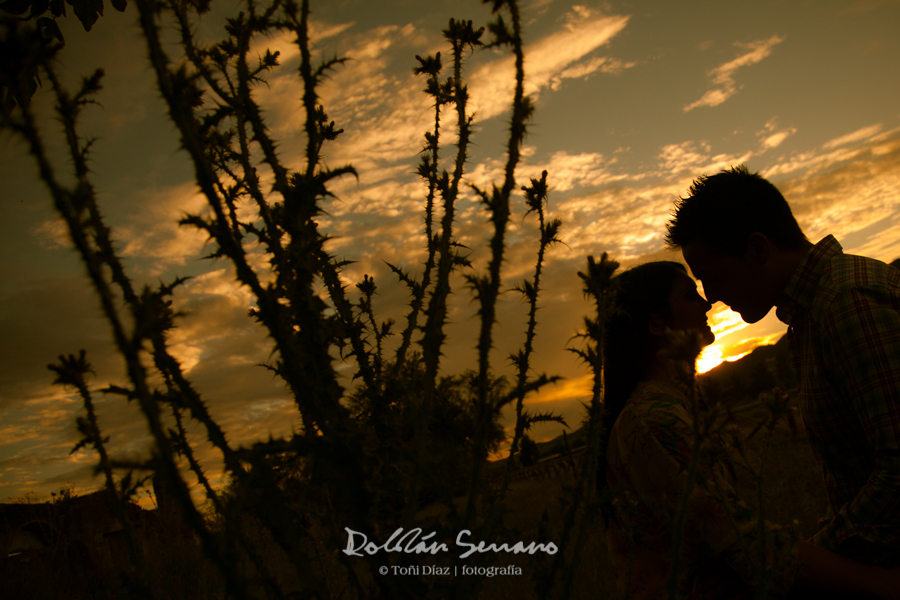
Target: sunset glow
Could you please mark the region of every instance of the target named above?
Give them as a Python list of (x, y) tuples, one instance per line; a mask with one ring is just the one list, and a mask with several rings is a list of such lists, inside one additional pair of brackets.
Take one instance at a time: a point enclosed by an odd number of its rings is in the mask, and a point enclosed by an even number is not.
[(722, 348), (716, 345), (710, 345), (703, 349), (700, 356), (697, 360), (696, 367), (698, 373), (704, 373), (719, 365), (724, 361)]

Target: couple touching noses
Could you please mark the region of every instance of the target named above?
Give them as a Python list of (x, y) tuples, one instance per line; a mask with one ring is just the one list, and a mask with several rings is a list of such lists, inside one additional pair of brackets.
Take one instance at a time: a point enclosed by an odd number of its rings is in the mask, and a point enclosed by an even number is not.
[[(603, 511), (619, 592), (630, 598), (661, 598), (674, 589), (678, 597), (709, 598), (755, 597), (760, 585), (776, 598), (900, 598), (900, 271), (877, 260), (845, 254), (833, 235), (812, 244), (803, 233), (783, 196), (773, 184), (742, 166), (695, 180), (687, 197), (677, 200), (668, 228), (667, 244), (681, 250), (693, 276), (703, 284), (705, 299), (680, 263), (658, 262), (639, 265), (617, 276), (617, 312), (608, 319), (605, 342), (605, 466), (598, 475), (598, 488), (612, 492), (613, 502)], [(685, 380), (672, 372), (671, 355), (685, 352), (684, 337), (672, 332), (692, 332), (691, 368), (700, 348), (715, 340), (705, 317), (712, 303), (723, 301), (749, 323), (760, 321), (773, 307), (786, 326), (791, 358), (799, 383), (800, 409), (810, 444), (821, 471), (829, 504), (819, 523), (819, 531), (808, 540), (799, 540), (781, 525), (760, 522), (735, 493), (733, 472), (715, 434), (704, 442), (720, 460), (692, 460), (696, 428)], [(672, 532), (671, 507), (683, 507), (682, 532)]]

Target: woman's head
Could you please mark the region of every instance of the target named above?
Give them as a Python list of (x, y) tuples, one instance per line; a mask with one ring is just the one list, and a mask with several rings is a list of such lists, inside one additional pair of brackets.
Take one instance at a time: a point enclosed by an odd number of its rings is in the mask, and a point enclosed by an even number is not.
[[(703, 337), (704, 345), (711, 343), (714, 338), (705, 318), (710, 306), (697, 292), (696, 285), (687, 274), (684, 266), (679, 263), (662, 261), (643, 264), (632, 268), (616, 277), (618, 288), (616, 298), (617, 311), (607, 321), (605, 349), (607, 397), (612, 393), (629, 395), (636, 384), (657, 358), (658, 353), (669, 341), (668, 330), (698, 330)], [(630, 387), (626, 390), (610, 390), (610, 382), (615, 386), (621, 373), (627, 373)]]
[(685, 273), (682, 268), (682, 273), (676, 275), (669, 294), (668, 312), (667, 316), (657, 316), (651, 315), (651, 333), (663, 337), (666, 333), (665, 328), (676, 332), (689, 331), (696, 332), (700, 336), (698, 349), (715, 341), (715, 337), (708, 324), (706, 314), (711, 309), (711, 304), (702, 296), (698, 292), (696, 282)]

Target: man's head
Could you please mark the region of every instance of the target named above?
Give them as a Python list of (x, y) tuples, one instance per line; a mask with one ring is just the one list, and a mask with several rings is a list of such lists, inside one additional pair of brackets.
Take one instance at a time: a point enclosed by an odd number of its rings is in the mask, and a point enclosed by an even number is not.
[(670, 247), (681, 248), (695, 278), (701, 280), (709, 302), (723, 301), (750, 323), (761, 320), (776, 303), (795, 265), (785, 260), (786, 256), (794, 257), (808, 247), (809, 243), (792, 214), (789, 205), (776, 187), (756, 173), (750, 173), (744, 165), (709, 176), (703, 176), (693, 182), (688, 196), (677, 200), (672, 218), (667, 225), (667, 241)]

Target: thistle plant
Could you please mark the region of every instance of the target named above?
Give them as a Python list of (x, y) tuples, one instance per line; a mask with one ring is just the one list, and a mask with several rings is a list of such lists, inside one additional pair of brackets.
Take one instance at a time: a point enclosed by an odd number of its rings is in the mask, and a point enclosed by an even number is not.
[[(602, 431), (607, 426), (603, 402), (603, 389), (604, 342), (607, 319), (617, 308), (615, 301), (616, 282), (613, 276), (620, 264), (604, 253), (598, 262), (593, 256), (588, 256), (586, 270), (578, 273), (584, 294), (594, 305), (591, 315), (584, 318), (584, 329), (574, 337), (586, 340), (583, 348), (568, 348), (591, 369), (593, 376), (591, 400), (585, 405), (586, 413), (584, 425), (588, 428), (587, 446), (584, 459), (573, 490), (569, 495), (559, 539), (561, 547), (574, 546), (570, 561), (564, 553), (557, 554), (549, 568), (540, 577), (538, 592), (541, 598), (549, 598), (561, 577), (564, 588), (561, 597), (570, 597), (577, 560), (586, 537), (583, 533), (599, 515), (601, 508), (608, 500), (608, 496), (597, 499), (595, 494), (598, 469), (603, 468), (605, 461), (605, 448), (601, 447)], [(581, 516), (585, 519), (578, 525)]]
[(517, 292), (521, 293), (528, 306), (528, 320), (523, 347), (509, 357), (516, 369), (515, 406), (516, 415), (515, 426), (498, 504), (502, 504), (507, 489), (514, 464), (513, 460), (519, 451), (523, 436), (537, 423), (555, 422), (566, 425), (565, 420), (558, 416), (548, 412), (536, 413), (524, 410), (524, 401), (528, 392), (559, 379), (542, 375), (533, 380), (529, 378), (530, 363), (534, 348), (534, 340), (536, 335), (538, 299), (545, 253), (554, 244), (559, 243), (558, 233), (563, 223), (559, 218), (546, 221), (545, 206), (548, 195), (547, 171), (543, 171), (540, 180), (531, 179), (530, 185), (522, 187), (529, 213), (534, 213), (538, 219), (539, 243), (534, 276), (529, 280), (525, 280), (514, 288)]
[(505, 6), (509, 11), (511, 22), (508, 26), (502, 16), (498, 16), (489, 26), (494, 39), (490, 46), (508, 46), (513, 53), (515, 68), (515, 87), (509, 136), (506, 153), (507, 157), (502, 186), (494, 185), (490, 193), (472, 186), (489, 212), (489, 217), (493, 227), (493, 233), (490, 243), (491, 252), (487, 275), (467, 274), (466, 279), (478, 303), (481, 326), (477, 345), (478, 357), (478, 399), (479, 427), (476, 448), (479, 453), (474, 463), (464, 523), (468, 523), (473, 516), (483, 464), (486, 458), (482, 441), (486, 433), (486, 427), (501, 407), (490, 403), (488, 397), (490, 364), (489, 355), (492, 345), (492, 333), (496, 318), (496, 304), (500, 289), (507, 226), (510, 213), (510, 196), (515, 186), (515, 171), (520, 158), (520, 148), (526, 133), (526, 124), (534, 110), (529, 98), (524, 95), (524, 54), (519, 10), (515, 1), (491, 0), (494, 14)]
[[(443, 214), (440, 233), (435, 240), (427, 236), (427, 259), (421, 294), (426, 293), (435, 254), (437, 254), (437, 274), (426, 310), (421, 345), (425, 374), (424, 388), (421, 402), (415, 408), (413, 445), (417, 457), (421, 457), (426, 443), (426, 429), (427, 417), (432, 409), (447, 316), (447, 304), (451, 289), (451, 274), (456, 267), (469, 265), (468, 260), (459, 254), (459, 244), (454, 240), (453, 232), (456, 206), (466, 162), (472, 122), (472, 116), (467, 113), (468, 91), (462, 76), (464, 58), (470, 50), (481, 45), (482, 28), (475, 29), (470, 21), (459, 21), (451, 19), (447, 29), (443, 31), (446, 40), (452, 45), (453, 74), (443, 87), (436, 83), (440, 68), (440, 57), (418, 59), (422, 67), (421, 73), (429, 73), (431, 80), (425, 91), (434, 98), (436, 114), (435, 119), (435, 133), (425, 138), (432, 156), (424, 159), (418, 173), (428, 175), (429, 189), (426, 201), (426, 237), (429, 231), (432, 218), (434, 190), (438, 189), (442, 200)], [(440, 108), (444, 98), (449, 98), (455, 109), (458, 140), (452, 175), (445, 171), (438, 175), (439, 128)], [(414, 464), (406, 505), (410, 512), (418, 499), (421, 464)], [(414, 289), (408, 328), (417, 320), (419, 292)]]
[[(301, 420), (294, 436), (235, 447), (171, 350), (169, 336), (180, 318), (172, 303), (185, 278), (142, 288), (131, 280), (95, 195), (88, 163), (92, 142), (79, 133), (78, 117), (101, 89), (102, 70), (86, 78), (74, 96), (65, 90), (52, 65), (58, 47), (39, 44), (9, 24), (2, 43), (27, 58), (2, 75), (9, 102), (3, 104), (0, 125), (25, 141), (85, 268), (126, 367), (125, 384), (106, 386), (102, 392), (138, 403), (152, 438), (151, 456), (143, 460), (114, 460), (99, 427), (85, 376), (90, 370), (85, 356), (65, 358), (55, 370), (60, 384), (75, 385), (88, 413), (79, 423), (84, 441), (96, 450), (108, 487), (115, 488), (114, 470), (124, 468), (162, 477), (231, 597), (253, 597), (245, 571), (260, 579), (268, 597), (420, 597), (470, 594), (474, 582), (455, 590), (414, 578), (378, 578), (371, 565), (340, 554), (346, 527), (378, 534), (399, 523), (408, 528), (426, 500), (454, 507), (453, 497), (465, 493), (465, 510), (453, 523), (490, 533), (498, 529), (499, 504), (482, 511), (486, 457), (501, 443), (500, 410), (516, 402), (512, 456), (532, 424), (560, 420), (558, 416), (524, 410), (526, 396), (556, 379), (531, 373), (545, 251), (558, 241), (560, 221), (546, 217), (548, 174), (526, 186), (522, 212), (537, 216), (539, 241), (534, 276), (516, 287), (529, 304), (524, 346), (512, 354), (516, 382), (509, 387), (490, 362), (504, 262), (521, 148), (533, 107), (524, 93), (525, 68), (519, 8), (513, 0), (494, 0), (489, 43), (471, 21), (451, 20), (444, 34), (450, 47), (451, 73), (444, 77), (441, 56), (417, 58), (435, 113), (418, 171), (425, 181), (424, 270), (419, 277), (398, 266), (390, 267), (411, 294), (403, 330), (394, 338), (392, 321), (377, 317), (375, 278), (367, 275), (352, 288), (341, 276), (348, 263), (330, 254), (319, 221), (336, 179), (357, 174), (351, 165), (328, 169), (321, 162), (323, 148), (343, 132), (320, 103), (317, 88), (346, 59), (335, 57), (315, 66), (310, 48), (309, 0), (248, 1), (242, 12), (226, 20), (224, 37), (215, 43), (197, 39), (198, 24), (211, 9), (208, 2), (136, 0), (135, 7), (157, 85), (206, 205), (205, 211), (185, 216), (179, 223), (205, 233), (213, 250), (207, 258), (225, 262), (254, 299), (251, 314), (272, 341), (272, 358), (265, 366), (286, 384)], [(466, 187), (465, 170), (473, 122), (464, 75), (464, 60), (481, 46), (508, 48), (515, 58), (515, 83), (503, 181), (488, 191), (474, 188), (493, 227), (486, 272), (475, 273), (458, 240), (457, 203)], [(275, 32), (290, 32), (299, 50), (305, 146), (297, 165), (285, 158), (267, 126), (260, 103), (261, 86), (279, 63), (278, 52), (251, 53), (255, 40)], [(442, 374), (441, 359), (454, 276), (462, 269), (479, 308), (476, 368), (463, 376)], [(66, 183), (50, 159), (31, 104), (34, 71), (49, 81), (75, 178)], [(222, 456), (221, 468), (231, 481), (227, 494), (213, 485), (188, 436), (188, 420)], [(451, 446), (441, 457), (459, 457), (460, 489), (438, 486), (431, 472), (436, 458), (427, 445), (432, 435), (443, 435)], [(199, 482), (221, 526), (212, 528), (189, 497), (188, 472)], [(442, 157), (442, 117), (453, 114), (458, 142), (453, 157)], [(357, 389), (346, 392), (333, 357), (352, 361)], [(272, 572), (271, 556), (290, 565), (291, 574)], [(163, 41), (170, 25), (180, 40), (176, 47)], [(246, 523), (259, 524), (261, 538), (247, 534)], [(118, 486), (134, 488), (132, 475), (125, 475)], [(510, 478), (507, 470), (500, 496), (501, 502)], [(260, 268), (259, 249), (267, 260)]]

